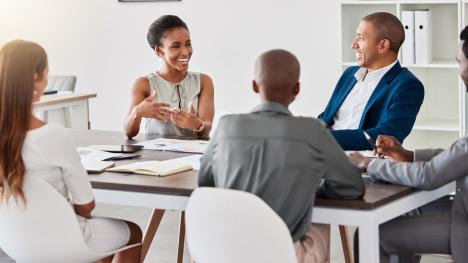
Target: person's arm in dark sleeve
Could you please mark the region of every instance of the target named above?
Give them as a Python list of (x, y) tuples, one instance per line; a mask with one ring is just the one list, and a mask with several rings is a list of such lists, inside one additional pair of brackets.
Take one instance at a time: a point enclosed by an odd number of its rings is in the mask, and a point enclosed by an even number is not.
[(329, 133), (324, 127), (320, 138), (323, 159), (324, 181), (320, 189), (319, 195), (339, 199), (354, 199), (362, 197), (364, 195), (365, 189), (362, 179), (360, 170), (350, 162), (347, 156)]
[[(376, 126), (365, 130), (375, 141), (378, 135), (388, 135), (393, 136), (401, 143), (408, 136), (412, 129), (424, 97), (424, 88), (421, 82), (416, 79), (411, 79), (400, 84), (393, 97), (392, 102), (387, 110), (383, 112)], [(344, 150), (372, 150), (372, 148), (363, 135), (363, 129), (357, 129), (351, 130), (334, 130), (330, 132)]]

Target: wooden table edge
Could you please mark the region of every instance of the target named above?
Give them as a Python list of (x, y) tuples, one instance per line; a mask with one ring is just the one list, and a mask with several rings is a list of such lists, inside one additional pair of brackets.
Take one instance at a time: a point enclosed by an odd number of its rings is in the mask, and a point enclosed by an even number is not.
[[(66, 93), (66, 95), (70, 95), (69, 97), (64, 94), (62, 95), (66, 96), (64, 98), (57, 96), (58, 97), (48, 98), (43, 101), (41, 101), (34, 103), (34, 107), (40, 107), (54, 105), (62, 103), (66, 103), (71, 102), (97, 97), (97, 93)], [(52, 95), (53, 96), (57, 94)]]

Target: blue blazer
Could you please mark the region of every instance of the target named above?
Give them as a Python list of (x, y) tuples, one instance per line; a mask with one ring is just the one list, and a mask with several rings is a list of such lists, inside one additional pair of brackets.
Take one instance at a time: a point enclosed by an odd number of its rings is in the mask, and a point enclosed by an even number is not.
[[(375, 141), (378, 135), (389, 135), (393, 136), (401, 142), (408, 136), (411, 131), (424, 98), (424, 89), (423, 85), (411, 72), (404, 68), (397, 62), (382, 78), (373, 92), (368, 101), (361, 117), (358, 129), (336, 130), (330, 130), (331, 133), (344, 150), (371, 150), (372, 148), (363, 135), (364, 129)], [(359, 68), (358, 66), (353, 66), (346, 69), (339, 80), (324, 112), (320, 114), (318, 118), (322, 119), (328, 127), (334, 125), (334, 117), (347, 96), (358, 80), (353, 76)]]

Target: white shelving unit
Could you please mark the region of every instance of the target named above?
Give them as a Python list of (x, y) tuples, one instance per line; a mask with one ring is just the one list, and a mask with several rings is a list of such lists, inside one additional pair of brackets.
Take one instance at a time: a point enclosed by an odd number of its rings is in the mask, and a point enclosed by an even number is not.
[(351, 46), (357, 26), (364, 16), (375, 12), (389, 12), (400, 18), (401, 11), (410, 10), (430, 9), (432, 13), (432, 54), (433, 60), (427, 64), (421, 64), (401, 65), (407, 68), (422, 81), (425, 88), (425, 97), (412, 132), (405, 140), (404, 146), (410, 149), (420, 148), (447, 147), (458, 138), (465, 135), (467, 125), (466, 121), (468, 100), (463, 83), (459, 80), (458, 67), (455, 58), (459, 41), (459, 32), (468, 22), (468, 0), (382, 0), (378, 1), (360, 0), (349, 1), (345, 0), (341, 2), (342, 48), (342, 64), (343, 68), (356, 64), (354, 54)]

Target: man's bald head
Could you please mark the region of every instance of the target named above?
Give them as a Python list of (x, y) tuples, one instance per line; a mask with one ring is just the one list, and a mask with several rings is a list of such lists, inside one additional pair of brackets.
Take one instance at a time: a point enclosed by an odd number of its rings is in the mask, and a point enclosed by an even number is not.
[(265, 52), (258, 57), (255, 64), (255, 69), (254, 90), (256, 85), (258, 90), (256, 90), (264, 99), (277, 102), (284, 104), (287, 100), (287, 104), (291, 103), (299, 91), (299, 87), (300, 65), (298, 59), (291, 53), (285, 50), (278, 49)]

